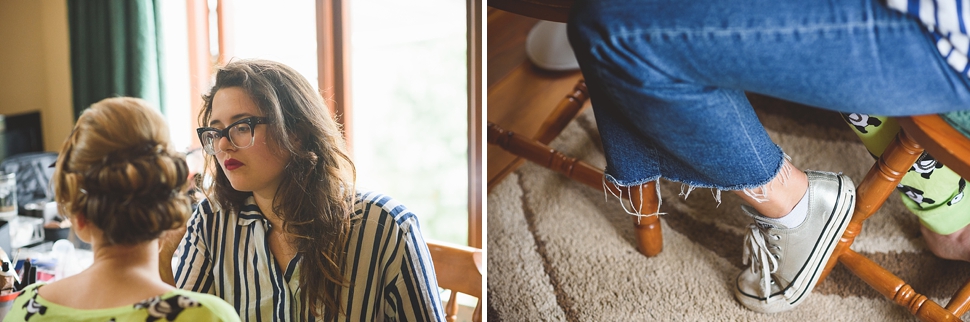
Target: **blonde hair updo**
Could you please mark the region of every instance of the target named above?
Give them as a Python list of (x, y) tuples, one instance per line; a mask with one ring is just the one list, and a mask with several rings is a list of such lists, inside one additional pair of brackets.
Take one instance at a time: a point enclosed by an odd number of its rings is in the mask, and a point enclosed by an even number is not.
[(188, 169), (184, 156), (172, 148), (166, 123), (162, 115), (142, 99), (128, 97), (117, 97), (102, 100), (92, 105), (81, 114), (73, 131), (61, 148), (52, 180), (53, 187), (60, 212), (70, 217), (80, 214), (90, 223), (102, 230), (107, 243), (129, 245), (156, 239), (164, 231), (176, 228), (184, 224), (191, 211), (190, 202), (186, 194)]

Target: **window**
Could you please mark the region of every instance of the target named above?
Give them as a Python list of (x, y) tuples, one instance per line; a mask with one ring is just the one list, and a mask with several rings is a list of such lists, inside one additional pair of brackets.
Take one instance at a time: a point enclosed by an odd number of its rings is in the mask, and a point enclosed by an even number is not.
[(421, 218), (421, 226), (427, 237), (459, 244), (467, 243), (467, 151), (467, 111), (465, 5), (462, 1), (445, 0), (399, 1), (385, 0), (355, 0), (350, 2), (351, 67), (352, 135), (354, 156), (358, 171), (358, 186), (385, 192), (401, 200)]
[[(338, 13), (345, 19), (336, 23), (339, 32), (348, 32), (337, 50), (350, 56), (341, 62), (347, 69), (347, 98), (327, 103), (347, 113), (338, 115), (341, 121), (347, 119), (352, 153), (357, 169), (358, 188), (383, 192), (401, 201), (419, 216), (425, 237), (460, 244), (467, 244), (469, 227), (468, 114), (468, 64), (465, 3), (451, 0), (425, 0), (415, 3), (380, 0), (335, 0), (266, 2), (253, 0), (187, 0), (189, 10), (183, 21), (188, 25), (188, 48), (180, 48), (191, 53), (188, 62), (190, 85), (180, 95), (188, 94), (192, 101), (178, 105), (191, 107), (166, 110), (174, 131), (186, 136), (187, 145), (198, 147), (193, 135), (202, 95), (210, 85), (210, 74), (214, 67), (233, 58), (261, 58), (279, 61), (295, 68), (315, 85), (335, 71), (319, 64), (318, 40), (321, 34), (318, 10), (334, 1), (350, 9)], [(324, 98), (333, 99), (341, 94), (341, 89), (323, 85)], [(472, 223), (478, 242), (472, 244), (481, 247), (479, 223)], [(473, 209), (474, 216), (480, 219), (480, 209)], [(480, 201), (470, 208), (479, 208)]]

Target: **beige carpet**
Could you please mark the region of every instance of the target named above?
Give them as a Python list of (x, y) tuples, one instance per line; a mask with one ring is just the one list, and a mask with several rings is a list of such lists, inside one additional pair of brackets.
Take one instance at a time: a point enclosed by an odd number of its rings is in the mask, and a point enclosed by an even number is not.
[[(679, 195), (681, 184), (662, 181), (664, 251), (652, 259), (637, 253), (630, 219), (615, 199), (528, 162), (491, 190), (487, 199), (487, 312), (489, 321), (901, 321), (914, 320), (905, 309), (890, 302), (839, 265), (806, 302), (792, 311), (768, 316), (746, 310), (734, 300), (731, 282), (741, 269), (742, 237), (749, 220), (739, 212), (739, 199), (727, 192), (718, 207), (709, 189), (696, 189), (686, 200)], [(894, 272), (922, 293), (942, 304), (970, 277), (970, 264), (937, 259), (925, 249), (916, 220), (893, 194), (889, 203), (869, 220), (852, 248)], [(837, 114), (761, 97), (752, 97), (761, 118), (775, 142), (783, 148), (800, 168), (844, 172), (858, 183), (873, 160)], [(600, 167), (605, 166), (591, 111), (587, 110), (552, 143), (553, 147)]]

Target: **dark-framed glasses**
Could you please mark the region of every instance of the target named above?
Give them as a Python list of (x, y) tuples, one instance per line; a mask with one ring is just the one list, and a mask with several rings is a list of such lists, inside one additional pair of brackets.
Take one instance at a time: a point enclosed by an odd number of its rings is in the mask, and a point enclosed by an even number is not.
[(197, 128), (198, 135), (204, 150), (207, 154), (214, 155), (222, 151), (218, 146), (218, 140), (225, 136), (233, 146), (240, 149), (251, 147), (254, 142), (254, 127), (258, 124), (268, 124), (267, 118), (253, 116), (239, 120), (222, 129), (207, 127)]

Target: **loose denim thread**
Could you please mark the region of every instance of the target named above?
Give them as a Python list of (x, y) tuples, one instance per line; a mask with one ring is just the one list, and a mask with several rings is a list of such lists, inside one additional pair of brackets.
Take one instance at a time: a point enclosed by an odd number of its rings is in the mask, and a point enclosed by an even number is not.
[[(607, 193), (611, 194), (620, 201), (621, 206), (627, 214), (637, 216), (637, 223), (640, 223), (641, 218), (651, 216), (658, 216), (667, 214), (659, 211), (660, 207), (662, 204), (662, 200), (660, 197), (660, 187), (659, 182), (655, 183), (657, 199), (657, 207), (658, 211), (653, 213), (647, 214), (642, 214), (643, 200), (643, 189), (638, 189), (640, 194), (639, 205), (634, 205), (632, 199), (628, 197), (629, 209), (624, 201), (622, 188), (627, 188), (626, 196), (632, 196), (632, 186), (621, 186), (604, 176), (602, 180), (605, 201), (609, 203), (609, 197)], [(619, 193), (614, 193), (607, 184), (608, 181)]]
[[(693, 191), (699, 187), (692, 186), (682, 182), (680, 191), (679, 196), (681, 196), (686, 200)], [(721, 194), (722, 190), (714, 188), (711, 188), (711, 192), (713, 197), (717, 203), (716, 207), (719, 207), (721, 203)]]
[[(770, 181), (768, 183), (759, 187), (742, 189), (742, 192), (756, 202), (761, 203), (769, 201)], [(784, 153), (783, 155), (786, 162), (783, 161), (782, 167), (778, 175), (782, 185), (787, 187), (787, 184), (791, 176), (792, 170), (793, 168), (791, 164), (791, 157)], [(760, 189), (762, 192), (756, 192), (756, 189)]]
[(680, 191), (679, 196), (684, 196), (682, 197), (686, 200), (688, 198), (690, 194), (696, 187), (688, 185), (688, 184), (683, 183), (682, 182)]

